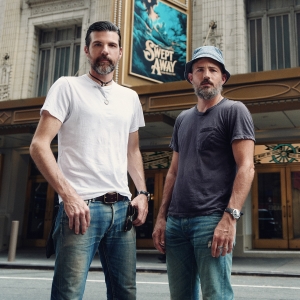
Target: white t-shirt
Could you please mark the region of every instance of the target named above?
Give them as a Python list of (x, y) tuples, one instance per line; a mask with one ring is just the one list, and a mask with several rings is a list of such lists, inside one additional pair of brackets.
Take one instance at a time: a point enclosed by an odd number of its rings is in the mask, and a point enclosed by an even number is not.
[[(127, 150), (129, 133), (137, 131), (140, 127), (145, 126), (142, 109), (137, 93), (130, 89), (119, 85), (114, 82), (110, 86), (102, 87), (87, 76), (87, 74), (79, 77), (62, 77), (55, 82), (49, 91), (41, 111), (46, 110), (63, 123), (58, 134), (58, 164), (63, 174), (71, 185), (83, 199), (88, 199), (103, 195), (108, 192), (117, 192), (131, 199), (131, 194), (128, 187), (127, 170)], [(110, 103), (106, 106), (104, 95)]]

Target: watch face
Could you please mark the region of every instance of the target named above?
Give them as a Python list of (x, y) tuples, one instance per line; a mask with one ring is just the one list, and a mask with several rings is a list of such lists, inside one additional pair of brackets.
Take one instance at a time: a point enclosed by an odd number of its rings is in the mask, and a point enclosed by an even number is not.
[(235, 219), (239, 219), (240, 217), (240, 211), (236, 209), (233, 209), (232, 214)]

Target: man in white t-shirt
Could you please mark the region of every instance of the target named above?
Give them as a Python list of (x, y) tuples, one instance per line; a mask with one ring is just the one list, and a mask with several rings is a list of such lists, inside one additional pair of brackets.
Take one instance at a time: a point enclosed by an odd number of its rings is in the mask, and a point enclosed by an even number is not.
[[(146, 190), (142, 159), (139, 147), (138, 128), (145, 125), (141, 106), (138, 96), (134, 91), (119, 85), (113, 81), (114, 70), (122, 55), (120, 28), (109, 22), (96, 22), (89, 27), (86, 36), (86, 44), (84, 50), (90, 64), (89, 73), (79, 77), (62, 77), (56, 81), (50, 89), (41, 111), (41, 118), (30, 147), (30, 154), (43, 175), (59, 195), (60, 205), (53, 234), (56, 257), (54, 276), (52, 286), (51, 299), (82, 299), (89, 267), (98, 250), (104, 272), (107, 288), (107, 299), (136, 299), (136, 239), (134, 227), (131, 231), (132, 225), (139, 226), (145, 222), (148, 210), (148, 198), (149, 194)], [(139, 193), (132, 201), (128, 186), (127, 171), (132, 178)], [(50, 147), (52, 140), (58, 133), (58, 158), (56, 162)], [(138, 213), (136, 219), (132, 220), (131, 203)]]

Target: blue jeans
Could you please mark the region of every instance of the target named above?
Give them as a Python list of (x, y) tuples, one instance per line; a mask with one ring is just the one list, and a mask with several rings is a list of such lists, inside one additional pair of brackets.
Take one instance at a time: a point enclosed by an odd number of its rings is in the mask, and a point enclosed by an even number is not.
[(170, 291), (172, 300), (196, 300), (200, 299), (200, 284), (203, 300), (225, 300), (234, 299), (234, 296), (230, 281), (232, 262), (232, 254), (215, 258), (211, 255), (210, 241), (212, 241), (214, 230), (223, 215), (218, 213), (212, 215), (189, 218), (184, 218), (168, 217), (166, 228), (166, 258)]
[(123, 201), (120, 201), (112, 205), (104, 204), (100, 202), (89, 203), (91, 218), (90, 226), (84, 235), (80, 234), (76, 235), (73, 230), (69, 229), (68, 218), (64, 210), (63, 203), (60, 206), (53, 235), (56, 249), (56, 257), (54, 275), (52, 286), (51, 299), (60, 300), (64, 299), (69, 300), (82, 299), (84, 292), (87, 277), (90, 266), (95, 254), (98, 249), (104, 273), (107, 289), (107, 299), (130, 300), (136, 299), (136, 235), (134, 227), (129, 232), (124, 232), (124, 227), (129, 200), (125, 197)]

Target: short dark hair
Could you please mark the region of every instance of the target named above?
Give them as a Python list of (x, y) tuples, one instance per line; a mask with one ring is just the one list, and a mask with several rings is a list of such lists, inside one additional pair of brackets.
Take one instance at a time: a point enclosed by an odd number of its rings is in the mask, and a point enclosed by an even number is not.
[(86, 46), (89, 47), (91, 40), (90, 34), (94, 31), (112, 31), (117, 33), (119, 37), (119, 47), (121, 47), (121, 36), (120, 29), (114, 24), (108, 21), (98, 21), (100, 22), (96, 22), (90, 25), (87, 31), (85, 39)]

